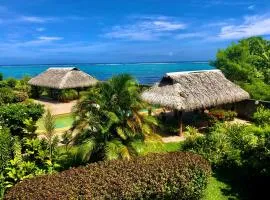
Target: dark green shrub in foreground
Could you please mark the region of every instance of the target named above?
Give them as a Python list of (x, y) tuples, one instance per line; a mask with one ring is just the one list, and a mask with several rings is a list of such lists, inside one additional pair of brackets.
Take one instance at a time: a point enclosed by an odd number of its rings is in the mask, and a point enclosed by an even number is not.
[(85, 167), (75, 168), (57, 174), (44, 176), (26, 180), (16, 185), (7, 192), (5, 199), (71, 199), (179, 199), (200, 199), (207, 183), (207, 179), (210, 174), (210, 167), (207, 161), (200, 156), (190, 153), (176, 152), (178, 153), (160, 154), (154, 154), (129, 160), (117, 160), (105, 162), (100, 162), (89, 165)]

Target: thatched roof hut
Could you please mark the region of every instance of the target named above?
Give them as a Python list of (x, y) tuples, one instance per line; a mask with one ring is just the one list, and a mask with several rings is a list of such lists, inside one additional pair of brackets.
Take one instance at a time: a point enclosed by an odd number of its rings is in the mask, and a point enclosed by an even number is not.
[(64, 89), (77, 88), (88, 87), (97, 83), (97, 79), (91, 76), (75, 67), (62, 68), (58, 67), (60, 68), (50, 68), (48, 69), (44, 72), (33, 78), (28, 82), (30, 85), (43, 87), (57, 89)]
[(155, 85), (149, 89), (142, 93), (142, 98), (149, 103), (157, 104), (174, 109), (185, 111), (191, 111), (193, 110), (207, 108), (229, 103), (238, 102), (249, 98), (249, 94), (238, 86), (227, 79), (225, 77), (220, 70), (208, 70), (204, 71), (196, 71), (184, 72), (168, 73), (162, 78), (161, 82)]
[(180, 136), (182, 132), (182, 111), (189, 111), (208, 108), (230, 103), (237, 102), (250, 98), (249, 94), (238, 86), (227, 79), (225, 77), (220, 70), (206, 70), (204, 71), (198, 71), (182, 72), (168, 73), (164, 76), (160, 82), (142, 93), (142, 99), (150, 103), (164, 106), (173, 109), (180, 111), (179, 117), (180, 125)]

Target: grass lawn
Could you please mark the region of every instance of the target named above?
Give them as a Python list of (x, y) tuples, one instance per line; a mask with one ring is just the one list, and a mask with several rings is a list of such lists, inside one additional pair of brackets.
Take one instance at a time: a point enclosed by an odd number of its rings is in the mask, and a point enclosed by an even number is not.
[(209, 181), (209, 183), (206, 190), (204, 195), (203, 200), (236, 200), (240, 199), (231, 194), (227, 194), (229, 193), (225, 191), (229, 191), (231, 189), (230, 185), (219, 180), (214, 176), (212, 176)]

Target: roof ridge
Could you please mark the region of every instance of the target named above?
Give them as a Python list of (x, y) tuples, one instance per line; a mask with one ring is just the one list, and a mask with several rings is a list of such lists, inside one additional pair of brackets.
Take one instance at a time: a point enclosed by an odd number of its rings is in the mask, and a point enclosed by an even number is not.
[(64, 86), (62, 85), (66, 85), (65, 84), (68, 79), (68, 78), (70, 75), (72, 71), (73, 70), (71, 70), (67, 72), (62, 79), (59, 85), (59, 88), (62, 88)]
[(185, 74), (199, 73), (208, 72), (222, 72), (218, 69), (213, 69), (209, 70), (201, 70), (187, 71), (173, 72), (166, 73), (166, 76), (178, 75)]

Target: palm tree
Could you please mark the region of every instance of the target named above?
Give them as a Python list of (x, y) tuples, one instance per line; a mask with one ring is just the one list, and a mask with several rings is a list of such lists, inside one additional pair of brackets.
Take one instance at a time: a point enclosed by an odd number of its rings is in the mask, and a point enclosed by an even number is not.
[(81, 145), (81, 152), (85, 152), (83, 155), (83, 159), (88, 162), (90, 158), (97, 160), (106, 159), (110, 160), (119, 158), (128, 159), (136, 152), (132, 144), (134, 141), (143, 140), (149, 135), (153, 134), (153, 128), (157, 123), (154, 117), (141, 114), (139, 111), (146, 107), (145, 103), (141, 101), (138, 84), (130, 75), (123, 74), (113, 77), (107, 82), (99, 83), (95, 88), (91, 88), (87, 94), (79, 101), (74, 110), (75, 120), (72, 130), (77, 130), (78, 134), (77, 134), (74, 142)]

